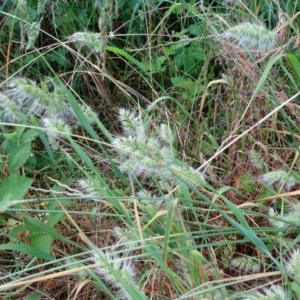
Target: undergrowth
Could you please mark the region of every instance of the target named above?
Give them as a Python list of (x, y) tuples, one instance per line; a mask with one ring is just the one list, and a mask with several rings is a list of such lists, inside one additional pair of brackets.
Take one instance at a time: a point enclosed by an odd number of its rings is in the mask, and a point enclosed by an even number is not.
[(0, 297), (4, 299), (300, 299), (300, 268), (299, 143), (300, 105), (299, 5), (297, 1), (164, 1), (107, 1), (18, 0), (1, 3), (0, 83), (0, 231)]

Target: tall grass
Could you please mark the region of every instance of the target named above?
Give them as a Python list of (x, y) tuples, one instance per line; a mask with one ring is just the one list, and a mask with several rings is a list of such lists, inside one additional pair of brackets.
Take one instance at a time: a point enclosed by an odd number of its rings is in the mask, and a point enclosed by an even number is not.
[(296, 100), (299, 95), (299, 3), (236, 1), (141, 1), (136, 3), (123, 1), (49, 1), (7, 1), (1, 4), (1, 59), (0, 114), (1, 118), (0, 153), (0, 268), (1, 272), (0, 297), (6, 299), (300, 299), (299, 264), (299, 205), (297, 200), (299, 183), (299, 107)]

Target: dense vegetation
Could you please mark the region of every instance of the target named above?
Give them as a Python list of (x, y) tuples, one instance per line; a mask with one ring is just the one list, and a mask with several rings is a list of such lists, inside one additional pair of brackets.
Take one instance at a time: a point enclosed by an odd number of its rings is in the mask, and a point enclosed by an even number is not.
[(300, 172), (300, 64), (300, 1), (254, 0), (181, 1), (177, 0), (76, 0), (5, 0), (0, 3), (0, 230), (0, 299), (295, 299), (300, 300), (300, 206), (299, 202)]

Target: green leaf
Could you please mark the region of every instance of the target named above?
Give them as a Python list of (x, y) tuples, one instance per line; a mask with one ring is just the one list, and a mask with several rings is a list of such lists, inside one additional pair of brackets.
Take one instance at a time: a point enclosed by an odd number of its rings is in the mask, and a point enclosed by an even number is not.
[(249, 228), (249, 226), (243, 214), (243, 213), (238, 206), (237, 206), (232, 202), (224, 197), (223, 196), (223, 200), (226, 204), (231, 212), (233, 213), (244, 228)]
[(55, 259), (50, 255), (49, 254), (39, 250), (31, 247), (31, 246), (21, 243), (15, 244), (17, 243), (8, 243), (6, 244), (1, 244), (0, 247), (0, 251), (5, 251), (9, 250), (21, 252), (21, 253), (32, 256), (33, 257), (45, 259), (51, 261)]
[(125, 51), (119, 48), (111, 46), (106, 46), (105, 49), (110, 52), (115, 53), (113, 54), (119, 55), (125, 58), (129, 62), (134, 65), (138, 67), (141, 71), (145, 71), (145, 67), (144, 64), (139, 61), (133, 57)]
[(256, 190), (257, 186), (255, 178), (251, 175), (245, 174), (240, 177), (240, 189), (245, 191), (246, 192), (254, 192)]
[(172, 201), (174, 202), (171, 202), (168, 208), (168, 213), (165, 222), (164, 241), (164, 257), (166, 261), (167, 259), (168, 254), (170, 237), (172, 224), (174, 221), (174, 217), (177, 204), (177, 201)]
[(287, 59), (294, 72), (296, 76), (298, 81), (300, 81), (300, 64), (296, 56), (291, 54), (287, 54), (285, 58)]
[(272, 189), (269, 187), (267, 188), (266, 188), (257, 196), (255, 201), (261, 202), (265, 202), (264, 198), (272, 197), (272, 196), (276, 195), (276, 191)]
[(19, 168), (23, 166), (29, 157), (31, 152), (31, 144), (30, 142), (28, 143), (22, 144), (13, 150), (10, 155), (9, 164), (10, 171), (15, 171)]
[(21, 200), (23, 199), (23, 197), (31, 185), (33, 180), (32, 179), (17, 175), (14, 175), (1, 182), (0, 183), (0, 196), (1, 194), (0, 203), (0, 211), (5, 211), (8, 207), (17, 203)]
[(166, 58), (165, 56), (159, 56), (158, 58), (150, 60), (148, 60), (144, 62), (145, 68), (148, 71), (146, 72), (150, 72), (150, 74), (161, 73), (161, 72), (165, 72), (166, 68), (165, 64)]
[(198, 81), (191, 80), (191, 79), (179, 76), (177, 77), (172, 77), (171, 80), (172, 84), (176, 87), (181, 88), (188, 92), (188, 93), (192, 95), (198, 92), (201, 86)]
[(23, 133), (23, 134), (21, 138), (21, 143), (23, 144), (28, 143), (34, 140), (38, 134), (38, 130), (34, 129), (29, 129), (27, 130)]
[(37, 292), (34, 292), (24, 298), (24, 300), (38, 300), (48, 295), (47, 293), (43, 292), (35, 291)]
[(243, 120), (245, 117), (248, 111), (248, 110), (252, 105), (252, 103), (256, 98), (259, 92), (262, 88), (264, 84), (267, 79), (270, 72), (274, 64), (281, 59), (287, 55), (285, 54), (281, 54), (277, 55), (271, 59), (270, 60), (264, 69), (264, 71), (259, 80), (254, 91), (242, 116), (239, 120)]
[(180, 52), (182, 52), (184, 47), (188, 46), (191, 42), (191, 40), (187, 39), (186, 40), (182, 40), (177, 42), (168, 47), (163, 48), (165, 55), (169, 56), (171, 55), (180, 54)]
[(201, 24), (196, 23), (198, 24), (194, 24), (188, 27), (188, 32), (196, 36), (199, 36), (203, 34), (203, 30), (202, 26), (199, 25)]
[(298, 298), (296, 299), (299, 299), (300, 295), (300, 285), (295, 282), (292, 282), (291, 285), (292, 290), (294, 291)]
[(30, 233), (28, 238), (30, 239), (30, 243), (31, 247), (39, 251), (50, 254), (52, 246), (52, 243), (54, 239), (53, 236), (43, 231), (41, 226), (40, 226), (42, 222), (38, 221), (36, 221), (36, 223), (31, 222), (31, 218), (27, 217), (24, 222), (24, 226)]

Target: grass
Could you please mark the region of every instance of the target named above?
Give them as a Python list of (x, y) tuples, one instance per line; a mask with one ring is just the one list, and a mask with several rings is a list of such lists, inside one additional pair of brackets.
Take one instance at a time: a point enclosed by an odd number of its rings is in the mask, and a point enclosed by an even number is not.
[(48, 1), (5, 1), (1, 6), (0, 83), (0, 273), (0, 296), (4, 299), (281, 299), (300, 299), (299, 258), (299, 110), (299, 3), (236, 1), (141, 1), (136, 3), (123, 1)]

